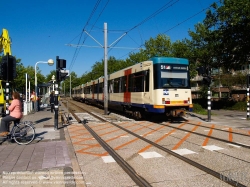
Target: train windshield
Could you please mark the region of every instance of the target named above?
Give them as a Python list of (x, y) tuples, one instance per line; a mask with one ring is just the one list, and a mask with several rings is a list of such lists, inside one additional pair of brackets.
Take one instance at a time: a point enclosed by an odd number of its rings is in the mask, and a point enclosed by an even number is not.
[(154, 89), (171, 88), (190, 88), (190, 84), (188, 66), (186, 65), (160, 65), (159, 67), (158, 63), (154, 68)]

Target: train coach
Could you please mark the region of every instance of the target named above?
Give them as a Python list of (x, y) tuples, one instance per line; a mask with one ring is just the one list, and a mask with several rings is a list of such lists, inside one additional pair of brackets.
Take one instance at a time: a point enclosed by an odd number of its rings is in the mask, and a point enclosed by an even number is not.
[(73, 91), (72, 97), (73, 99), (74, 100), (82, 102), (85, 102), (84, 89), (84, 84), (83, 84), (81, 85), (80, 85), (72, 89)]
[[(190, 82), (189, 67), (189, 63), (187, 59), (167, 57), (154, 57), (146, 61), (142, 62), (108, 75), (108, 108), (118, 110), (131, 114), (134, 118), (139, 119), (156, 114), (162, 114), (173, 117), (185, 115), (185, 111), (191, 111), (193, 106), (192, 104)], [(100, 106), (104, 106), (104, 77), (88, 82), (84, 86), (84, 92), (85, 102)]]

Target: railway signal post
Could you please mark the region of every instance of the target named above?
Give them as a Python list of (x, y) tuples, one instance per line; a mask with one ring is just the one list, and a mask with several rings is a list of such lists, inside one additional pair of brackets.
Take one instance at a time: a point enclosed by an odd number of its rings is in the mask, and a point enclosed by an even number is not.
[(249, 120), (250, 119), (249, 112), (250, 103), (249, 98), (249, 92), (250, 78), (250, 74), (248, 74), (247, 77), (247, 120)]
[(203, 66), (201, 66), (196, 69), (198, 73), (198, 75), (202, 75), (203, 77), (203, 84), (208, 86), (207, 97), (207, 104), (208, 118), (208, 122), (211, 122), (211, 96), (210, 85), (212, 81), (211, 74), (211, 70), (208, 65), (206, 68)]
[(62, 80), (64, 80), (69, 73), (70, 72), (64, 69), (65, 67), (66, 69), (66, 60), (62, 59), (59, 59), (59, 56), (56, 56), (56, 76), (55, 93), (55, 100), (54, 107), (55, 111), (54, 124), (54, 129), (57, 130), (58, 128), (58, 120), (59, 106), (58, 97), (59, 95), (58, 86)]
[(12, 56), (7, 53), (6, 54), (6, 55), (2, 57), (2, 61), (0, 69), (1, 73), (1, 79), (6, 81), (5, 94), (6, 94), (5, 98), (6, 102), (6, 109), (5, 114), (8, 115), (9, 115), (9, 109), (8, 111), (9, 103), (10, 94), (9, 89), (10, 91), (9, 84), (10, 86), (9, 81), (13, 81), (16, 77), (16, 61), (15, 57)]
[(207, 104), (208, 118), (208, 122), (211, 122), (211, 93), (210, 89), (211, 79), (212, 81), (211, 76), (211, 72), (209, 66), (207, 66), (206, 71), (205, 77), (203, 77), (203, 83), (207, 85), (208, 86), (207, 97)]

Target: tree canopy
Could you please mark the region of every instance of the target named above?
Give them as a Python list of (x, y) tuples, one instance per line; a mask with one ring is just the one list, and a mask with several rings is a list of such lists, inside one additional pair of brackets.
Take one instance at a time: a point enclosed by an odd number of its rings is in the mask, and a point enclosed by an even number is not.
[[(108, 57), (108, 74), (112, 73), (119, 70), (137, 63), (147, 60), (152, 57), (157, 56), (164, 56), (184, 58), (188, 59), (190, 63), (190, 73), (193, 78), (196, 74), (196, 68), (198, 64), (205, 65), (209, 65), (212, 67), (222, 67), (225, 69), (234, 69), (239, 67), (244, 64), (249, 63), (250, 57), (249, 44), (250, 46), (250, 0), (222, 0), (218, 3), (213, 3), (207, 11), (205, 19), (200, 23), (194, 24), (194, 30), (190, 30), (188, 31), (190, 38), (172, 42), (169, 36), (160, 33), (155, 38), (151, 37), (144, 43), (144, 48), (137, 53), (131, 52), (126, 60), (117, 59), (113, 56)], [(104, 60), (94, 63), (90, 72), (85, 72), (79, 77), (73, 72), (71, 72), (71, 84), (72, 88), (79, 85), (100, 77), (104, 76)], [(24, 74), (29, 73), (31, 80), (31, 87), (34, 87), (34, 68), (30, 66), (24, 67), (19, 58), (17, 66), (17, 72), (18, 76), (15, 80), (16, 89), (20, 91), (24, 91), (25, 83)], [(43, 76), (39, 70), (37, 72), (38, 83), (49, 82), (51, 79), (52, 75), (55, 75), (55, 70), (51, 71), (47, 76)], [(66, 91), (68, 92), (70, 88), (69, 79), (65, 79), (65, 83)]]

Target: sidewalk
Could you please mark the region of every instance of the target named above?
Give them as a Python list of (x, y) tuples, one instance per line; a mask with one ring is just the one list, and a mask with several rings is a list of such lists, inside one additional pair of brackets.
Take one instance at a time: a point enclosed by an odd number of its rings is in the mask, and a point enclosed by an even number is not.
[(188, 116), (187, 114), (187, 119), (190, 120), (200, 121), (200, 120), (207, 123), (215, 124), (237, 128), (246, 130), (250, 130), (250, 121), (248, 120), (247, 119), (247, 113), (242, 111), (226, 110), (211, 110), (211, 120), (212, 121), (208, 122), (208, 115), (202, 115), (190, 112)]
[[(32, 143), (28, 145), (19, 145), (16, 143), (4, 142), (0, 138), (0, 186), (4, 187), (17, 185), (38, 187), (43, 186), (61, 186), (76, 186), (73, 174), (72, 164), (77, 165), (74, 160), (73, 153), (69, 151), (70, 149), (70, 143), (66, 141), (63, 127), (60, 121), (60, 116), (59, 114), (58, 130), (54, 130), (54, 113), (51, 113), (49, 106), (48, 108), (42, 108), (41, 111), (24, 116), (22, 121), (33, 121), (35, 125), (36, 136)], [(60, 106), (60, 110), (63, 110), (63, 106)]]

